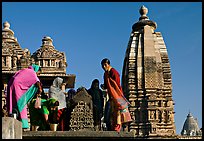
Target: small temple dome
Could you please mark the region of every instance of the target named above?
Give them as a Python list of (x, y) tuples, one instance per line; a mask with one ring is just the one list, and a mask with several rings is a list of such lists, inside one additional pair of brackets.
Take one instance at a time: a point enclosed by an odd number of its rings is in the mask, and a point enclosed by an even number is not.
[(200, 131), (197, 120), (193, 117), (191, 113), (189, 111), (189, 114), (188, 114), (183, 126), (183, 128), (181, 132), (181, 135), (185, 135), (192, 136), (199, 135), (201, 131)]

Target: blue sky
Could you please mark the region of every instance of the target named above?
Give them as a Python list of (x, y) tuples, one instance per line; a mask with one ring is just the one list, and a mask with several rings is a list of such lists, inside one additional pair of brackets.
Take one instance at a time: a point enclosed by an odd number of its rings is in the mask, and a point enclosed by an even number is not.
[(101, 60), (106, 57), (111, 60), (111, 65), (119, 71), (122, 77), (122, 70), (125, 53), (133, 24), (139, 20), (140, 15), (139, 10), (142, 5), (146, 6), (149, 11), (147, 15), (149, 19), (157, 23), (157, 27), (156, 32), (161, 32), (168, 51), (172, 76), (173, 90), (172, 95), (175, 102), (175, 122), (177, 134), (180, 134), (185, 120), (189, 111), (198, 119), (199, 127), (202, 127), (202, 2), (64, 2), (16, 2), (2, 2), (2, 23), (8, 21), (11, 25), (10, 29), (14, 31), (14, 36), (17, 37), (19, 43), (22, 48), (28, 48), (33, 53), (41, 46), (43, 36), (50, 36), (53, 40), (53, 44), (57, 50), (62, 51), (66, 53), (67, 61), (68, 65), (67, 70), (67, 74), (75, 74), (76, 78), (75, 89), (81, 86), (89, 88), (93, 79), (98, 78), (101, 84), (103, 81), (103, 71), (100, 64)]

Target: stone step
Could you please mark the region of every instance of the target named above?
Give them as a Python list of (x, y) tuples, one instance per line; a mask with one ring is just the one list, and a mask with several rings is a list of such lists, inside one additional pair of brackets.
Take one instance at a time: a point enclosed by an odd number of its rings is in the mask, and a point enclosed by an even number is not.
[(24, 131), (23, 134), (22, 138), (25, 139), (120, 139), (133, 139), (134, 137), (134, 133), (132, 132), (124, 132), (124, 131), (117, 133), (119, 132), (113, 131)]

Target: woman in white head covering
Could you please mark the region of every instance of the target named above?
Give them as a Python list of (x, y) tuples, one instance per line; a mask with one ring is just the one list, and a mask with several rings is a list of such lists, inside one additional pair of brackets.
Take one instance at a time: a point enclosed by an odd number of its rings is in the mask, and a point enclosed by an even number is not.
[(57, 100), (58, 102), (59, 100), (58, 112), (57, 119), (59, 124), (58, 126), (58, 130), (60, 131), (64, 131), (65, 125), (66, 108), (66, 98), (65, 94), (62, 90), (61, 87), (63, 83), (63, 79), (59, 77), (58, 77), (54, 79), (53, 83), (50, 87), (49, 91), (48, 91), (50, 99), (51, 98), (53, 98)]
[(52, 98), (53, 98), (59, 101), (59, 105), (58, 109), (61, 109), (66, 108), (66, 98), (64, 93), (61, 88), (62, 82), (63, 84), (63, 79), (59, 77), (58, 77), (54, 79), (53, 83), (50, 87), (49, 92), (48, 90), (49, 94), (49, 97)]

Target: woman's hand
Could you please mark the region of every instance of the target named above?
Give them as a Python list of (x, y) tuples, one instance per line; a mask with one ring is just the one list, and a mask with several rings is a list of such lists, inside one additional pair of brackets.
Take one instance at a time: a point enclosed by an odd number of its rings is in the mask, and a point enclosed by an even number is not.
[(105, 87), (104, 84), (101, 84), (100, 86), (104, 91)]
[(37, 81), (39, 82), (36, 82), (36, 86), (38, 87), (38, 93), (41, 94), (42, 92), (42, 86), (41, 82)]
[(41, 94), (39, 93), (38, 92), (37, 97), (41, 97)]

